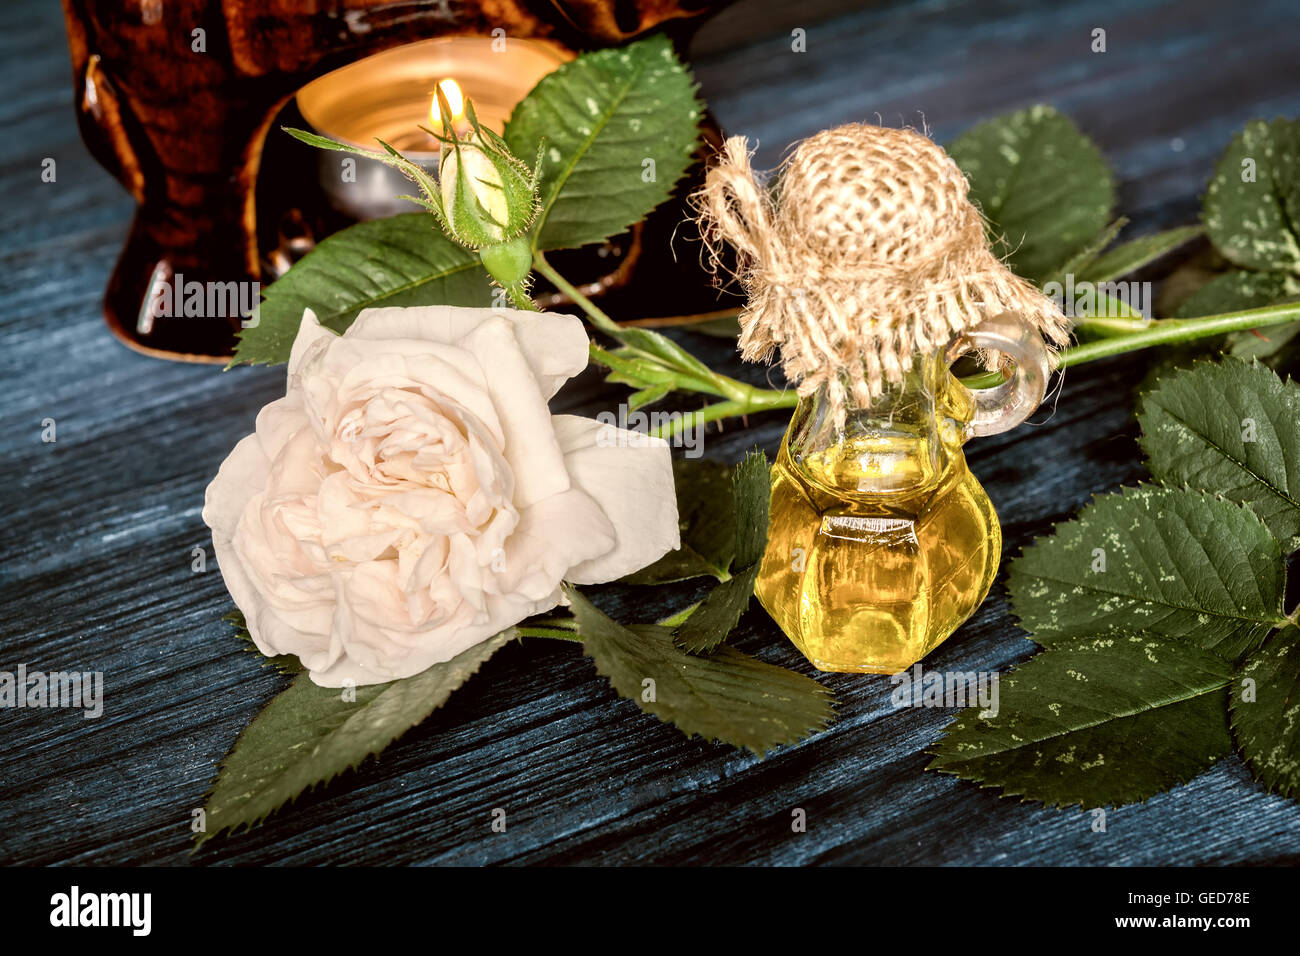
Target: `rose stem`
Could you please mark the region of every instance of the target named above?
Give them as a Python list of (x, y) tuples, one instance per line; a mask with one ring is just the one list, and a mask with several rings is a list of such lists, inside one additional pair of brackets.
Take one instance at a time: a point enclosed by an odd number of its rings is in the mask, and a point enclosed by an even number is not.
[[(1190, 319), (1157, 319), (1128, 334), (1121, 334), (1065, 349), (1056, 356), (1055, 367), (1065, 368), (1145, 348), (1183, 343), (1239, 331), (1272, 326), (1300, 320), (1300, 303), (1284, 303), (1254, 309)], [(651, 432), (656, 437), (667, 438), (687, 428), (760, 411), (795, 407), (799, 396), (792, 390), (759, 389), (715, 373), (721, 391), (731, 397), (682, 416)], [(583, 310), (594, 325), (621, 341), (623, 328), (554, 269), (538, 250), (534, 255), (534, 268)], [(972, 389), (996, 386), (1004, 380), (1000, 372), (993, 371), (962, 378), (963, 384)], [(591, 355), (598, 363), (604, 351), (593, 345)], [(669, 376), (677, 384), (681, 378)], [(685, 390), (700, 390), (688, 386)]]
[(1152, 321), (1145, 329), (1130, 334), (1103, 339), (1064, 350), (1057, 356), (1057, 367), (1063, 368), (1154, 346), (1177, 344), (1234, 332), (1277, 325), (1300, 319), (1300, 303), (1284, 303), (1260, 308), (1191, 319), (1160, 319)]

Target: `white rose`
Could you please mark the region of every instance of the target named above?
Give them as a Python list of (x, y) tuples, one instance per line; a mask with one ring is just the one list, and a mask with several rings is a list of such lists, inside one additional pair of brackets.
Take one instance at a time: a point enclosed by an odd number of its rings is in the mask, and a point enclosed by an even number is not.
[(430, 307), (365, 309), (342, 337), (320, 326), (308, 309), (290, 353), (287, 394), (258, 413), (255, 432), (238, 443), (207, 490), (203, 519), (211, 529), (220, 570), (258, 648), (267, 655), (296, 654), (319, 686), (377, 683), (414, 675), (563, 600), (561, 582), (600, 583), (635, 571), (680, 545), (669, 449), (664, 442), (577, 416), (550, 414), (546, 403), (564, 382), (587, 366), (588, 339), (579, 319), (563, 315), (505, 310)]

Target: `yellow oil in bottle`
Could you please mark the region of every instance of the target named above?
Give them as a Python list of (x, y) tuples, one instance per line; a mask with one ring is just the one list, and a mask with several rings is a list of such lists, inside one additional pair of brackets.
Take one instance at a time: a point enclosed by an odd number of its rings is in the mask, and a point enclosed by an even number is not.
[(823, 671), (895, 673), (908, 668), (949, 636), (982, 603), (996, 574), (1001, 551), (1001, 531), (992, 503), (966, 464), (961, 448), (963, 408), (944, 365), (915, 372), (886, 408), (873, 407), (871, 415), (858, 415), (847, 428), (831, 429), (817, 422), (817, 400), (796, 411), (772, 472), (769, 539), (755, 590), (762, 604), (812, 664)]

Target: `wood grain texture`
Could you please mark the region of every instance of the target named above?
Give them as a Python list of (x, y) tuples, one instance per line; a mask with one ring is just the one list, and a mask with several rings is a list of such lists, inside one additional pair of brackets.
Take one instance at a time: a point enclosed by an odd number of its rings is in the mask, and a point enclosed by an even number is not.
[[(242, 727), (285, 682), (234, 641), (220, 617), (232, 607), (217, 571), (191, 573), (190, 548), (209, 545), (200, 514), (204, 486), (262, 405), (283, 391), (283, 371), (170, 365), (134, 354), (112, 341), (99, 316), (99, 297), (131, 215), (131, 203), (76, 138), (69, 66), (56, 5), (25, 0), (1, 7), (0, 185), (0, 377), (0, 497), (0, 666), (104, 671), (106, 713), (96, 721), (65, 710), (0, 710), (0, 862), (63, 864), (617, 863), (1170, 864), (1266, 862), (1300, 855), (1300, 806), (1262, 792), (1235, 758), (1168, 794), (1110, 812), (1106, 834), (1092, 833), (1088, 814), (1047, 810), (924, 771), (926, 748), (950, 717), (943, 710), (892, 710), (887, 678), (822, 674), (841, 700), (832, 730), (762, 760), (684, 737), (616, 697), (573, 646), (535, 640), (505, 648), (445, 707), (382, 756), (255, 829), (189, 855), (190, 810), (200, 806), (216, 765)], [(789, 53), (790, 15), (766, 0), (742, 1), (702, 31), (694, 68), (723, 127), (762, 138), (761, 163), (774, 163), (790, 140), (838, 122), (874, 117), (928, 123), (941, 141), (996, 113), (1042, 100), (1060, 107), (1100, 142), (1122, 180), (1120, 210), (1134, 219), (1131, 234), (1193, 221), (1214, 156), (1249, 117), (1300, 114), (1300, 68), (1291, 0), (1260, 0), (1246, 7), (1200, 0), (1049, 4), (978, 0), (807, 7), (808, 53)], [(969, 460), (1002, 516), (1008, 557), (1096, 494), (1140, 478), (1132, 393), (1151, 359), (1132, 357), (1072, 370), (1056, 402), (1015, 432), (968, 445)], [(1033, 650), (1009, 618), (1001, 579), (979, 613), (926, 662), (937, 669), (1006, 670)], [(708, 433), (707, 456), (732, 461), (755, 444), (773, 453), (784, 423), (774, 415)], [(688, 592), (592, 588), (603, 609), (631, 623), (693, 599)], [(809, 669), (759, 609), (743, 618), (737, 645), (769, 661)], [(556, 409), (592, 413), (621, 399), (590, 372), (562, 392)], [(761, 383), (765, 370), (740, 366), (719, 341), (690, 337), (689, 346), (738, 375)], [(1088, 53), (1089, 30), (1107, 28), (1109, 53)], [(43, 157), (57, 159), (58, 183), (39, 182)], [(790, 832), (792, 808), (807, 809), (808, 833)], [(41, 443), (41, 419), (57, 420), (57, 443)], [(490, 813), (506, 808), (508, 831), (492, 834)]]

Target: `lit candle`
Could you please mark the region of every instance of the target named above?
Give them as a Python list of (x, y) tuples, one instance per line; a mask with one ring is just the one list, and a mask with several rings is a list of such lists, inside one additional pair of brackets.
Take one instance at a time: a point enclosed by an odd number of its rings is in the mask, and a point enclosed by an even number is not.
[[(461, 132), (465, 115), (464, 98), (459, 85), (454, 78), (447, 78), (440, 81), (437, 86), (442, 92), (452, 115), (452, 122), (456, 132)], [(436, 96), (430, 98), (429, 115), (432, 129), (436, 132), (442, 132), (442, 122)]]
[[(455, 37), (428, 40), (401, 46), (349, 64), (304, 86), (296, 96), (304, 120), (319, 133), (363, 148), (379, 149), (376, 139), (383, 140), (426, 169), (437, 171), (439, 142), (419, 127), (442, 130), (434, 91), (440, 87), (455, 115), (453, 122), (459, 132), (466, 99), (472, 100), (481, 125), (500, 133), (515, 105), (545, 76), (573, 56), (555, 44), (534, 40)], [(379, 218), (418, 208), (396, 196), (411, 193), (413, 187), (399, 172), (381, 163), (356, 156), (353, 174), (346, 174), (338, 153), (318, 152), (320, 183), (333, 207), (357, 219)]]

